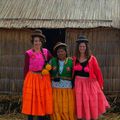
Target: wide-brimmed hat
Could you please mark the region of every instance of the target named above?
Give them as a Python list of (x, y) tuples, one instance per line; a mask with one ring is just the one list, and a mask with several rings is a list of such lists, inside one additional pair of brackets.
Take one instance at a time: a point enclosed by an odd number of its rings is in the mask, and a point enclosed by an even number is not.
[(58, 49), (58, 48), (64, 46), (62, 47), (67, 47), (67, 44), (66, 43), (58, 42), (57, 42), (53, 48), (54, 51)]
[(76, 41), (78, 43), (79, 43), (83, 42), (88, 43), (88, 38), (87, 40), (86, 36), (82, 36), (80, 35)]
[(46, 38), (42, 32), (43, 31), (39, 29), (35, 29), (37, 30), (34, 30), (31, 36), (33, 37), (37, 36), (42, 38), (43, 42), (46, 42)]

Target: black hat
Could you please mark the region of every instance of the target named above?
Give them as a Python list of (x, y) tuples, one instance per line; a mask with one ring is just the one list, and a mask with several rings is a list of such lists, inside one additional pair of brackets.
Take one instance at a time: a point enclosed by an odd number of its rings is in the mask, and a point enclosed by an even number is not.
[(88, 39), (84, 36), (82, 36), (80, 35), (76, 41), (78, 43), (79, 43), (83, 42), (88, 43)]
[(53, 49), (55, 51), (58, 47), (62, 46), (67, 47), (67, 44), (65, 43), (59, 42), (57, 43), (56, 43)]
[(40, 29), (36, 29), (35, 32), (34, 30), (31, 36), (33, 37), (37, 36), (41, 37), (43, 42), (46, 42), (46, 38)]

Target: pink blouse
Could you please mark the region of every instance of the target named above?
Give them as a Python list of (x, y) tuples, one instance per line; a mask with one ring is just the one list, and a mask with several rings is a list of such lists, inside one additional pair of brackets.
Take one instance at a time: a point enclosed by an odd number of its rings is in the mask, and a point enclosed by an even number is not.
[[(29, 49), (31, 50), (27, 50), (25, 54), (25, 60), (24, 73), (24, 77), (25, 77), (28, 71), (41, 71), (42, 70), (45, 63), (44, 57), (43, 56), (41, 52), (35, 52), (34, 49)], [(48, 49), (43, 48), (43, 53), (47, 61), (52, 57), (51, 53), (47, 50)]]

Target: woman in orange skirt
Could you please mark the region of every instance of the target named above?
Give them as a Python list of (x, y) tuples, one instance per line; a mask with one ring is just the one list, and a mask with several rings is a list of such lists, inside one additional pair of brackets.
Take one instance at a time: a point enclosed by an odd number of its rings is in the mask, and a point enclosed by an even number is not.
[(45, 67), (46, 61), (47, 61), (52, 57), (50, 53), (47, 49), (41, 47), (46, 40), (45, 37), (42, 33), (42, 31), (37, 29), (37, 30), (34, 31), (32, 35), (32, 40), (33, 48), (29, 50), (26, 51), (25, 58), (24, 76), (23, 94), (22, 110), (22, 114), (23, 113), (28, 115), (28, 120), (33, 120), (33, 116), (38, 116), (38, 120), (43, 120), (46, 114), (47, 115), (52, 114), (52, 91), (50, 79), (49, 69), (44, 69)]
[(73, 66), (72, 59), (69, 57), (67, 57), (67, 50), (66, 46), (68, 46), (64, 43), (59, 42), (55, 45), (54, 49), (56, 57), (52, 58), (50, 61), (52, 67), (51, 74), (52, 79), (53, 95), (53, 109), (52, 120), (75, 120), (75, 109), (74, 96), (74, 92), (72, 88), (72, 64)]

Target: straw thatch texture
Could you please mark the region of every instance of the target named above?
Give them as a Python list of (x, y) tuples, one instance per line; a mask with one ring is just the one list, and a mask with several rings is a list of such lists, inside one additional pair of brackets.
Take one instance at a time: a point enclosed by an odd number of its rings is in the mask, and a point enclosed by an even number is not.
[(72, 55), (73, 55), (75, 49), (73, 48), (77, 48), (75, 46), (75, 41), (80, 34), (82, 35), (86, 35), (88, 37), (93, 54), (98, 58), (99, 63), (101, 67), (104, 78), (105, 83), (104, 90), (107, 92), (112, 92), (112, 93), (116, 92), (120, 92), (120, 46), (120, 30), (116, 29), (106, 28), (96, 28), (94, 29), (68, 29), (66, 32), (66, 42), (69, 46), (69, 54)]
[(48, 28), (88, 28), (102, 26), (111, 27), (111, 26), (115, 27), (120, 28), (120, 0), (0, 0), (0, 27), (9, 28), (13, 27), (16, 28), (28, 27), (29, 28), (41, 27)]
[(14, 30), (6, 29), (0, 29), (0, 92), (3, 93), (12, 93), (16, 92), (20, 93), (22, 90), (23, 71), (24, 61), (24, 56), (25, 50), (29, 48), (30, 46), (30, 35), (31, 31), (29, 30), (18, 30), (12, 29)]

